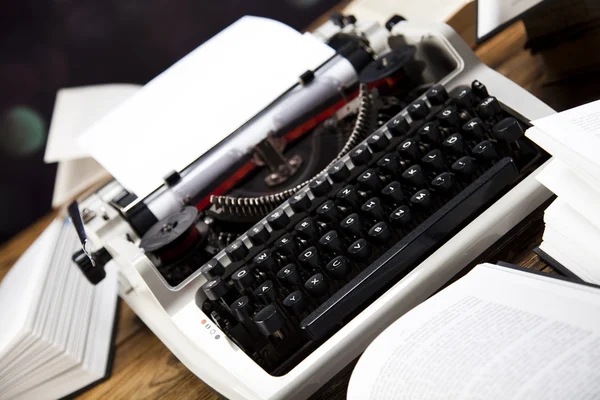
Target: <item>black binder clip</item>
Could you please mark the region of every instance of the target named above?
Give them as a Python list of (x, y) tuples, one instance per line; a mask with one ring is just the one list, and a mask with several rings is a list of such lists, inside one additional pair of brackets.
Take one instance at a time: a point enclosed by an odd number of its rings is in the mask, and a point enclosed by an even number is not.
[(90, 248), (90, 243), (85, 232), (84, 225), (79, 209), (77, 201), (73, 201), (68, 208), (68, 214), (75, 228), (82, 245), (82, 249), (73, 254), (72, 259), (86, 277), (90, 283), (95, 285), (102, 281), (106, 275), (104, 267), (107, 262), (112, 258), (106, 249), (102, 248), (96, 252), (92, 252)]

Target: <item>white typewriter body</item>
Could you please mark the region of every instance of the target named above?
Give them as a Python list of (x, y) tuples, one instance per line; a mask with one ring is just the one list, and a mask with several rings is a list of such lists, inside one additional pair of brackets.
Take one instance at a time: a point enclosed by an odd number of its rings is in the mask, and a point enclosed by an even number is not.
[[(96, 247), (104, 246), (115, 260), (119, 270), (120, 295), (134, 311), (186, 367), (221, 394), (232, 399), (287, 399), (308, 397), (364, 351), (367, 346), (383, 330), (402, 315), (426, 299), (549, 197), (550, 193), (536, 181), (534, 173), (501, 198), (319, 347), (285, 375), (276, 377), (267, 373), (232, 342), (201, 310), (195, 303), (196, 292), (206, 280), (197, 272), (174, 290), (166, 284), (149, 259), (138, 246), (140, 240), (127, 222), (108, 202), (123, 189), (115, 180), (80, 203), (81, 209), (92, 210), (97, 216), (85, 224), (87, 234)], [(502, 102), (529, 119), (535, 119), (554, 113), (552, 109), (511, 81), (482, 64), (463, 40), (449, 26), (442, 24), (415, 24), (408, 22), (398, 23), (390, 32), (378, 25), (359, 21), (354, 26), (343, 28), (363, 30), (369, 38), (371, 46), (379, 51), (386, 51), (388, 35), (401, 35), (406, 42), (418, 46), (417, 57), (426, 46), (433, 46), (454, 60), (456, 67), (439, 82), (450, 88), (479, 79)], [(341, 29), (329, 22), (314, 33), (318, 37), (324, 39)]]

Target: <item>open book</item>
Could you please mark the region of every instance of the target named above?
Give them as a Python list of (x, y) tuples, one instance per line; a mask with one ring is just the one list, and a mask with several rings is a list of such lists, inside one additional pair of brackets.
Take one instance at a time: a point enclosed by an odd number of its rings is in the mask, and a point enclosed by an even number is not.
[(80, 244), (74, 229), (68, 220), (56, 219), (14, 265), (0, 285), (0, 399), (57, 399), (73, 393), (105, 377), (110, 368), (110, 353), (114, 332), (115, 316), (117, 305), (117, 282), (116, 271), (110, 262), (106, 267), (107, 277), (97, 286), (92, 286), (71, 260), (71, 256)]
[(585, 282), (596, 284), (600, 284), (600, 240), (600, 228), (593, 224), (560, 197), (546, 209), (544, 216), (545, 228), (542, 242), (538, 248)]
[(380, 335), (367, 349), (358, 362), (352, 375), (348, 390), (348, 400), (387, 399), (579, 399), (600, 397), (600, 289), (530, 272), (483, 263), (462, 278), (403, 316)]
[(527, 130), (526, 135), (528, 137), (554, 156), (560, 159), (592, 187), (600, 187), (600, 160), (597, 155), (600, 148), (600, 100), (537, 120), (531, 122), (535, 126)]
[(539, 181), (559, 197), (544, 213), (545, 230), (539, 254), (556, 268), (566, 268), (586, 282), (600, 284), (600, 253), (597, 246), (600, 235), (600, 211), (597, 205), (600, 200), (600, 160), (597, 155), (600, 150), (600, 100), (531, 122), (535, 126), (527, 130), (527, 136), (553, 155), (553, 158), (537, 176)]

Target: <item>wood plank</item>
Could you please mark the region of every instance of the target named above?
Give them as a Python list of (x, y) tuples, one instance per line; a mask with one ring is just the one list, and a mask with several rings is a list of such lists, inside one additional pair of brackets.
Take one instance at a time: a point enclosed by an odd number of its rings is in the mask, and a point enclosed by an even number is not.
[[(130, 336), (124, 339), (117, 345), (113, 373), (110, 379), (80, 396), (81, 399), (125, 399), (144, 398), (148, 399), (165, 398), (179, 399), (186, 398), (209, 400), (215, 400), (221, 398), (186, 368), (149, 329), (143, 327)], [(125, 318), (135, 320), (135, 316), (131, 313)], [(138, 325), (142, 322), (133, 322)]]
[(447, 20), (447, 24), (455, 30), (472, 49), (476, 48), (476, 27), (474, 23), (476, 16), (476, 5), (474, 0), (466, 5), (455, 14)]

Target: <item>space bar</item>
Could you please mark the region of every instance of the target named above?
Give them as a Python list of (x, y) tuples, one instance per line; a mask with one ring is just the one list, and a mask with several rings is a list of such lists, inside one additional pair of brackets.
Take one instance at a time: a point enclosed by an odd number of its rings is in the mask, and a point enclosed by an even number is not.
[(301, 322), (301, 328), (314, 340), (321, 339), (334, 328), (342, 323), (345, 318), (368, 301), (383, 288), (390, 287), (389, 283), (398, 281), (399, 277), (414, 268), (422, 259), (447, 240), (446, 236), (453, 232), (467, 219), (481, 212), (481, 208), (487, 204), (515, 182), (519, 175), (518, 170), (511, 158), (506, 157), (498, 162), (406, 236), (323, 303)]

